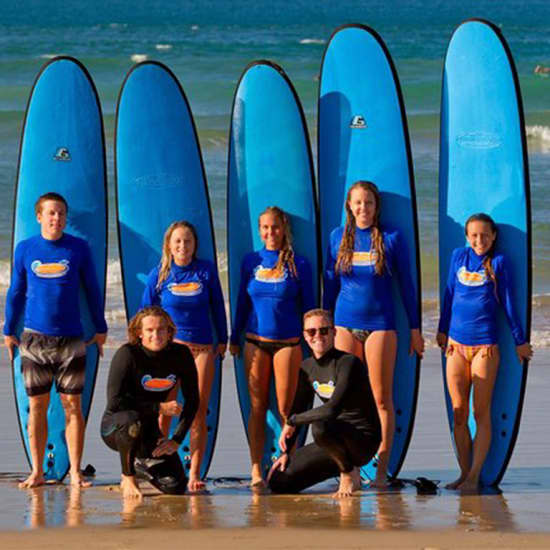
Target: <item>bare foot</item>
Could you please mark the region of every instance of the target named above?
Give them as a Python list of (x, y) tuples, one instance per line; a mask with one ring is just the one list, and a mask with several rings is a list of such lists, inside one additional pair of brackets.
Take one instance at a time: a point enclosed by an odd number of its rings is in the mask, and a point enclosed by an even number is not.
[(191, 493), (197, 493), (204, 492), (206, 489), (206, 484), (199, 478), (190, 478), (187, 486), (187, 490)]
[(85, 479), (85, 478), (80, 471), (76, 472), (70, 472), (70, 485), (74, 487), (87, 488), (92, 486), (92, 482)]
[(368, 488), (371, 489), (384, 489), (388, 488), (389, 484), (387, 479), (385, 477), (381, 478), (377, 477), (369, 483)]
[(354, 491), (361, 490), (362, 488), (362, 481), (359, 468), (355, 467), (354, 467), (352, 471), (350, 473), (352, 477), (353, 483), (353, 489)]
[(250, 485), (250, 487), (253, 493), (257, 495), (261, 495), (267, 493), (267, 486), (265, 482), (262, 478), (252, 478)]
[(451, 483), (446, 484), (445, 487), (446, 489), (455, 490), (464, 482), (466, 478), (466, 474), (461, 474), (461, 476)]
[(460, 491), (466, 493), (477, 493), (479, 490), (479, 478), (470, 478), (468, 477), (456, 488)]
[(354, 481), (354, 477), (352, 472), (346, 473), (342, 472), (340, 475), (340, 482), (339, 487), (337, 492), (333, 494), (333, 498), (344, 498), (352, 496), (355, 489)]
[(31, 488), (38, 487), (46, 483), (43, 473), (39, 472), (32, 472), (28, 477), (28, 478), (18, 484), (18, 488), (23, 489), (27, 489)]
[(121, 478), (120, 488), (124, 499), (136, 499), (140, 501), (144, 498), (137, 484), (134, 476), (128, 476), (122, 475)]

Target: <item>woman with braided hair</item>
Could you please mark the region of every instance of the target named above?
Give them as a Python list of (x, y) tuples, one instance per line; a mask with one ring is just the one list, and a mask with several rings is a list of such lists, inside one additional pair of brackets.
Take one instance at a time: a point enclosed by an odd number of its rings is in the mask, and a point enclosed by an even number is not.
[[(491, 440), (491, 400), (499, 364), (499, 351), (497, 343), (496, 311), (499, 305), (503, 306), (516, 346), (516, 351), (520, 361), (532, 358), (532, 347), (526, 340), (517, 315), (513, 307), (511, 272), (506, 256), (495, 252), (497, 227), (492, 218), (485, 213), (471, 215), (464, 227), (469, 246), (453, 250), (436, 341), (446, 355), (446, 377), (453, 408), (453, 432), (460, 470), (460, 477), (446, 487), (452, 489), (477, 489), (480, 473), (489, 449)], [(473, 386), (473, 405), (476, 424), (476, 434), (473, 443), (468, 425), (470, 392)]]
[(311, 266), (307, 259), (293, 252), (290, 222), (284, 211), (272, 205), (259, 216), (259, 232), (264, 245), (261, 250), (247, 254), (242, 261), (240, 286), (230, 343), (230, 352), (234, 355), (240, 354), (240, 337), (245, 331), (244, 361), (251, 405), (248, 427), (248, 433), (252, 466), (251, 473), (253, 487), (264, 485), (261, 466), (265, 437), (265, 422), (269, 399), (269, 382), (273, 370), (279, 414), (284, 425), (294, 400), (302, 357), (300, 342), (303, 313), (315, 307)]
[(392, 391), (394, 369), (397, 350), (397, 339), (392, 292), (392, 278), (396, 275), (411, 331), (410, 342), (410, 352), (423, 356), (424, 343), (420, 330), (416, 297), (410, 273), (408, 250), (399, 233), (381, 228), (379, 223), (381, 204), (380, 194), (375, 184), (367, 181), (358, 181), (350, 187), (345, 201), (346, 221), (345, 226), (334, 229), (331, 234), (324, 277), (323, 307), (334, 312), (336, 331), (335, 348), (355, 355), (367, 364), (369, 377), (381, 424), (382, 439), (378, 452), (378, 463), (376, 479), (371, 483), (371, 487), (385, 487), (387, 483), (387, 468), (392, 445), (395, 426)]

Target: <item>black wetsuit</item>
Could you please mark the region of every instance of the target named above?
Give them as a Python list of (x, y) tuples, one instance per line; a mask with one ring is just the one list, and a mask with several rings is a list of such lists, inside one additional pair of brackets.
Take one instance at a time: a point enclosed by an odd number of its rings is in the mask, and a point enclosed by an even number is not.
[[(366, 367), (356, 357), (333, 348), (320, 358), (311, 357), (302, 362), (297, 393), (288, 422), (292, 427), (311, 423), (314, 442), (296, 450), (289, 459), (285, 471), (274, 471), (269, 483), (271, 490), (277, 493), (295, 493), (343, 472), (350, 472), (354, 467), (366, 464), (376, 452), (381, 440), (380, 424), (368, 378)], [(321, 399), (324, 405), (305, 411), (313, 390)], [(293, 444), (297, 431), (288, 441), (289, 449)]]
[(185, 402), (178, 424), (171, 438), (179, 444), (183, 441), (192, 423), (199, 405), (198, 378), (193, 356), (186, 345), (170, 343), (159, 352), (150, 351), (139, 344), (126, 344), (119, 348), (112, 359), (107, 386), (107, 405), (101, 424), (101, 435), (107, 445), (120, 453), (122, 473), (128, 476), (136, 475), (135, 459), (139, 458), (140, 471), (150, 482), (164, 492), (178, 494), (183, 493), (187, 484), (187, 479), (178, 453), (152, 458), (152, 453), (162, 435), (158, 425), (160, 403), (166, 400), (170, 390), (179, 382)]

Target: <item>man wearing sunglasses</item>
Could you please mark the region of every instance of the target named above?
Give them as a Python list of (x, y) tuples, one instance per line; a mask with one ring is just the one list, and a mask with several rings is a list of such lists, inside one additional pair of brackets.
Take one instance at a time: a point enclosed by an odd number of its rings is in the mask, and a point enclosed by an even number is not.
[[(330, 311), (315, 308), (304, 315), (304, 337), (313, 354), (302, 362), (298, 387), (291, 414), (282, 430), (279, 443), (282, 454), (273, 465), (268, 476), (269, 486), (274, 493), (296, 493), (331, 477), (340, 476), (340, 485), (334, 497), (347, 497), (362, 486), (358, 467), (368, 463), (375, 454), (381, 439), (380, 423), (365, 367), (356, 357), (338, 350), (334, 346), (335, 329)], [(314, 442), (292, 452), (297, 433), (295, 428), (311, 423)], [(307, 410), (314, 391), (324, 404)]]

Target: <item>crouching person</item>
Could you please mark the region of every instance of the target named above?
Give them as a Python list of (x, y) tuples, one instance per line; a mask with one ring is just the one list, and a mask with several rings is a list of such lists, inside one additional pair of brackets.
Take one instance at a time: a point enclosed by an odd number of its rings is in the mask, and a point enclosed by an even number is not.
[[(298, 388), (292, 411), (283, 428), (279, 441), (282, 454), (272, 467), (269, 476), (269, 488), (276, 493), (296, 493), (331, 477), (340, 476), (340, 485), (334, 497), (347, 497), (362, 486), (358, 467), (369, 462), (376, 452), (381, 440), (380, 423), (365, 367), (357, 357), (338, 350), (334, 347), (335, 330), (331, 314), (321, 308), (307, 312), (304, 316), (304, 337), (312, 352), (312, 356), (302, 362)], [(291, 452), (296, 436), (296, 427), (311, 423), (314, 442)], [(308, 404), (314, 391), (324, 403), (320, 406), (306, 411)]]
[[(193, 421), (199, 405), (198, 378), (192, 354), (185, 345), (173, 342), (175, 326), (169, 315), (160, 306), (142, 308), (131, 320), (128, 329), (129, 342), (118, 349), (112, 360), (107, 387), (107, 405), (101, 424), (101, 434), (105, 443), (120, 454), (122, 473), (120, 484), (123, 498), (143, 498), (136, 481), (136, 471), (162, 492), (170, 494), (184, 494), (188, 480), (177, 452)], [(179, 422), (170, 439), (163, 437), (159, 428), (159, 415), (170, 416), (179, 416)], [(179, 383), (184, 399), (183, 406), (175, 400), (166, 401), (171, 389)]]

